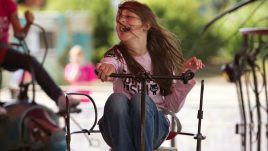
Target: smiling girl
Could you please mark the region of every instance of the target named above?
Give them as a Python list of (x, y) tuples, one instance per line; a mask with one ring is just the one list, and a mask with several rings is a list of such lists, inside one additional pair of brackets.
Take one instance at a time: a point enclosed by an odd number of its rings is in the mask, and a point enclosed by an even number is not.
[[(141, 115), (141, 90), (140, 92), (141, 83), (135, 80), (116, 78), (112, 79), (108, 76), (114, 73), (123, 73), (136, 74), (144, 72), (156, 75), (177, 75), (187, 70), (196, 71), (204, 67), (203, 62), (195, 57), (193, 57), (185, 61), (179, 48), (177, 38), (170, 32), (159, 25), (155, 15), (147, 5), (134, 1), (127, 1), (119, 5), (116, 20), (116, 31), (120, 42), (107, 51), (104, 57), (97, 66), (98, 76), (102, 81), (112, 81), (114, 93), (109, 96), (104, 108), (104, 114), (99, 123), (100, 129), (104, 138), (107, 143), (111, 147), (113, 151), (138, 151), (140, 143)], [(194, 80), (188, 81), (188, 84), (184, 84), (180, 81), (168, 80), (159, 80), (147, 82), (146, 109), (145, 138), (145, 150), (148, 151), (158, 148), (165, 139), (169, 131), (169, 123), (164, 113), (157, 109), (160, 106), (177, 113), (182, 107), (185, 101), (186, 96), (195, 84)]]

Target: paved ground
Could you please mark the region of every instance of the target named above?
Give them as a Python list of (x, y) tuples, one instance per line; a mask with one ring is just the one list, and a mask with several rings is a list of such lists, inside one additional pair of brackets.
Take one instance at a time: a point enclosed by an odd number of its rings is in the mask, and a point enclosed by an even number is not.
[[(202, 121), (202, 134), (206, 136), (206, 138), (202, 143), (202, 150), (207, 151), (240, 151), (240, 136), (235, 134), (235, 124), (240, 121), (239, 115), (236, 91), (234, 84), (226, 82), (223, 78), (213, 78), (211, 79), (205, 79), (204, 103), (203, 107), (204, 113), (204, 117)], [(196, 118), (200, 96), (200, 80), (197, 80), (197, 84), (189, 94), (186, 103), (182, 110), (177, 114), (183, 126), (183, 131), (186, 132), (197, 133), (197, 118)], [(95, 133), (88, 136), (82, 134), (72, 135), (71, 148), (74, 151), (108, 151), (109, 147), (104, 142), (100, 134), (95, 134)], [(107, 83), (96, 82), (86, 86), (81, 86), (78, 88), (62, 87), (63, 89), (71, 91), (78, 89), (91, 90), (90, 94), (97, 104), (99, 117), (102, 115), (103, 107), (106, 99), (112, 91), (111, 85)], [(92, 125), (94, 118), (94, 113), (91, 102), (83, 102), (79, 107), (83, 110), (82, 113), (73, 115), (72, 118), (76, 120), (71, 122), (71, 131), (75, 131), (80, 130), (80, 126), (84, 129), (89, 129)], [(177, 136), (176, 143), (180, 151), (196, 151), (196, 140), (188, 136)], [(40, 89), (36, 94), (38, 102), (47, 105), (56, 111), (56, 106)], [(8, 98), (9, 96), (7, 91), (3, 90), (1, 94), (1, 98)], [(166, 141), (162, 146), (169, 146), (170, 142)]]

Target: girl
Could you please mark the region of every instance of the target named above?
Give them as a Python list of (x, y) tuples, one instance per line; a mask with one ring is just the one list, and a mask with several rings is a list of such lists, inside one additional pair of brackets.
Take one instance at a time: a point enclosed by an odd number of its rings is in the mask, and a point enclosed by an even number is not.
[[(147, 5), (134, 1), (126, 1), (119, 6), (116, 19), (116, 30), (120, 43), (114, 46), (106, 53), (104, 58), (97, 64), (98, 76), (102, 81), (107, 81), (112, 80), (114, 92), (108, 99), (104, 108), (104, 114), (99, 123), (100, 129), (104, 138), (107, 143), (111, 147), (113, 151), (138, 151), (140, 143), (140, 128), (141, 118), (140, 107), (141, 101), (140, 88), (141, 83), (132, 79), (124, 79), (118, 78), (112, 79), (108, 76), (112, 73), (130, 73), (137, 74), (141, 72), (148, 72), (153, 75), (177, 75), (189, 69), (195, 71), (204, 67), (202, 61), (194, 57), (184, 62), (184, 60), (176, 38), (172, 33), (161, 27), (158, 23), (155, 15)], [(169, 131), (169, 123), (164, 114), (156, 108), (160, 106), (177, 113), (182, 107), (185, 101), (186, 96), (195, 84), (194, 80), (188, 81), (188, 84), (183, 84), (182, 81), (168, 80), (155, 80), (147, 83), (148, 90), (146, 98), (145, 151), (151, 151), (159, 147), (166, 137)]]
[(86, 63), (85, 60), (84, 55), (84, 51), (82, 47), (78, 45), (74, 45), (70, 50), (69, 55), (69, 60), (70, 62), (65, 66), (64, 71), (64, 77), (67, 82), (72, 85), (80, 85), (85, 83), (90, 82), (96, 79), (96, 75), (94, 72), (95, 66), (89, 63)]
[[(65, 96), (63, 92), (55, 83), (40, 63), (36, 59), (29, 55), (21, 53), (16, 50), (12, 49), (8, 44), (9, 34), (9, 26), (11, 25), (13, 29), (15, 35), (20, 39), (24, 39), (28, 32), (31, 26), (34, 21), (34, 16), (30, 11), (26, 11), (25, 14), (26, 24), (23, 26), (20, 24), (17, 11), (17, 4), (12, 0), (0, 0), (0, 66), (9, 71), (14, 71), (18, 69), (23, 69), (28, 71), (32, 68), (37, 82), (48, 95), (52, 99), (55, 101), (59, 108), (60, 113), (66, 111), (66, 103)], [(19, 0), (19, 2), (23, 3), (28, 6), (38, 6), (42, 4), (35, 0)], [(70, 106), (73, 107), (78, 105), (81, 101), (71, 98), (70, 99)], [(0, 115), (7, 114), (4, 108), (0, 107)]]

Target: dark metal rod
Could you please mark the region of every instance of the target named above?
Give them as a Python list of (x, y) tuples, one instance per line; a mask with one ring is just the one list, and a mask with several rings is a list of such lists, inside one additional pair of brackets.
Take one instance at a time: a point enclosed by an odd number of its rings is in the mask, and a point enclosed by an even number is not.
[(181, 74), (181, 75), (174, 76), (170, 76), (156, 75), (147, 75), (146, 73), (134, 75), (132, 74), (116, 74), (114, 73), (110, 75), (110, 77), (121, 78), (125, 78), (142, 79), (150, 80), (155, 79), (173, 79), (186, 81), (190, 80), (194, 77), (194, 73), (190, 70), (186, 72)]
[(146, 83), (145, 74), (144, 77), (142, 80), (142, 84), (141, 89), (142, 89), (141, 94), (141, 139), (140, 150), (143, 151), (145, 150), (145, 135), (146, 119), (146, 101), (145, 97), (146, 97), (145, 95), (146, 91), (145, 86), (146, 88)]
[(239, 133), (241, 134), (241, 140), (242, 150), (247, 151), (247, 142), (246, 144), (247, 140), (247, 120), (245, 108), (245, 104), (243, 91), (241, 77), (239, 77), (238, 82), (239, 89), (237, 90), (239, 90), (240, 100), (239, 99), (240, 104), (241, 116), (242, 123), (241, 123), (243, 127), (243, 132)]
[(203, 100), (204, 84), (204, 80), (201, 81), (201, 86), (200, 99), (200, 103), (197, 117), (198, 119), (198, 127), (197, 136), (195, 138), (197, 141), (196, 151), (201, 151), (201, 143), (203, 139), (205, 139), (202, 135), (201, 131), (201, 127), (203, 116), (203, 109), (202, 111), (203, 105)]
[[(66, 104), (67, 112), (65, 116), (64, 115), (65, 119), (66, 129), (67, 132), (66, 137), (67, 151), (71, 151), (70, 150), (71, 134), (85, 133), (86, 133), (89, 135), (91, 132), (96, 133), (100, 131), (95, 131), (93, 130), (97, 123), (98, 116), (97, 112), (97, 108), (95, 103), (94, 101), (89, 95), (81, 93), (66, 93)], [(73, 132), (71, 133), (70, 130), (70, 113), (69, 102), (68, 95), (80, 95), (88, 97), (92, 103), (94, 108), (95, 114), (95, 119), (94, 123), (90, 129), (88, 130), (85, 129), (81, 131)]]
[(249, 125), (249, 151), (252, 151), (253, 147), (252, 143), (253, 141), (253, 126), (254, 124), (253, 115), (251, 102), (249, 89), (250, 85), (249, 87), (249, 79), (247, 75), (245, 77), (246, 90), (248, 106), (249, 120), (249, 124), (246, 125)]
[(261, 111), (260, 110), (261, 106), (260, 101), (258, 89), (258, 84), (257, 79), (256, 70), (254, 65), (252, 65), (252, 73), (254, 74), (252, 74), (254, 82), (254, 92), (256, 101), (257, 117), (258, 121), (257, 128), (257, 151), (261, 151), (261, 126), (262, 122), (261, 117), (262, 119), (261, 115)]
[[(172, 127), (171, 125), (171, 131), (175, 131), (175, 127), (176, 123), (174, 117), (171, 117), (171, 123)], [(171, 138), (171, 147), (175, 147), (176, 145), (176, 139), (175, 136), (172, 140)]]
[(72, 93), (67, 93), (67, 95), (79, 95), (87, 97), (92, 103), (94, 108), (95, 113), (95, 117), (94, 122), (92, 126), (88, 131), (93, 131), (93, 130), (97, 124), (98, 117), (97, 108), (95, 101), (94, 102), (93, 98), (86, 94), (80, 93), (70, 92)]
[(191, 133), (182, 132), (178, 132), (177, 134), (190, 136), (195, 136), (195, 134)]
[(70, 116), (69, 101), (67, 94), (66, 96), (66, 106), (67, 112), (65, 116), (63, 117), (65, 117), (66, 131), (66, 137), (67, 151), (71, 151), (70, 146), (71, 138), (70, 134), (71, 136), (70, 131)]
[(264, 86), (265, 90), (265, 94), (266, 110), (266, 119), (267, 117), (266, 122), (266, 139), (267, 143), (266, 141), (267, 151), (268, 149), (268, 96), (267, 81), (266, 67), (266, 63), (265, 65), (268, 55), (268, 53), (266, 53), (266, 54), (262, 61), (263, 74)]

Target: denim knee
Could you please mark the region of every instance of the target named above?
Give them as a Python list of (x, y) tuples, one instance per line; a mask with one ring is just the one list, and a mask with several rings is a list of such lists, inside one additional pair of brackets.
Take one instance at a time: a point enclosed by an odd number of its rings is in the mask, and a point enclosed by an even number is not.
[(129, 104), (129, 100), (126, 95), (125, 95), (121, 93), (115, 93), (111, 94), (107, 100), (107, 101), (104, 108), (104, 112), (108, 114), (108, 116), (115, 115), (129, 114), (128, 113), (129, 107), (128, 102)]
[[(131, 97), (130, 102), (131, 102), (131, 106), (136, 108), (140, 108), (141, 102), (141, 95), (142, 94), (138, 93), (136, 94), (135, 94)], [(145, 97), (146, 105), (150, 105), (150, 106), (154, 104), (153, 100), (147, 95), (145, 95)]]
[[(133, 95), (130, 101), (130, 105), (131, 107), (134, 111), (138, 111), (140, 114), (141, 108), (141, 95), (142, 94), (138, 93), (134, 95)], [(146, 95), (145, 97), (146, 105), (146, 109), (147, 111), (151, 109), (149, 108), (154, 108), (155, 105), (153, 101), (150, 97)]]

